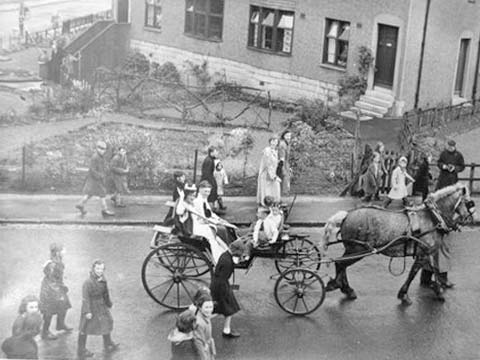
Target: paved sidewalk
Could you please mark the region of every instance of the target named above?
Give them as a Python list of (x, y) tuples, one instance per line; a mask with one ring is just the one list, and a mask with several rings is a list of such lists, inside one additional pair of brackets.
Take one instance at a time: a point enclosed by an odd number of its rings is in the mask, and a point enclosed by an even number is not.
[[(16, 223), (25, 224), (72, 224), (95, 225), (151, 225), (161, 223), (169, 208), (164, 204), (172, 198), (168, 196), (129, 196), (125, 198), (126, 208), (115, 209), (117, 216), (105, 218), (100, 214), (100, 200), (93, 198), (86, 205), (87, 215), (82, 217), (74, 206), (82, 196), (68, 195), (34, 195), (0, 194), (0, 224)], [(340, 210), (348, 210), (365, 204), (357, 198), (345, 197), (298, 196), (293, 206), (287, 223), (293, 226), (301, 227), (308, 227), (323, 226), (328, 218)], [(248, 226), (255, 219), (256, 209), (256, 199), (252, 197), (225, 197), (225, 203), (228, 208), (224, 218), (233, 223), (240, 226)], [(286, 198), (285, 202), (290, 205), (293, 198)], [(478, 216), (474, 225), (480, 225)], [(475, 199), (477, 204), (480, 203), (480, 199)]]

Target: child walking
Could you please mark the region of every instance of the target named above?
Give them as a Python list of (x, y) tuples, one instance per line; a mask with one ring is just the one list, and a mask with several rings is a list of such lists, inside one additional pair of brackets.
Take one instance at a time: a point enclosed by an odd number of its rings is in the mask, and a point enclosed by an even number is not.
[(218, 160), (216, 160), (215, 170), (214, 171), (214, 175), (217, 185), (217, 193), (218, 197), (217, 198), (218, 206), (220, 210), (226, 210), (227, 208), (228, 207), (224, 206), (223, 200), (224, 192), (224, 185), (228, 185), (228, 178), (225, 170), (222, 163)]
[(404, 206), (408, 205), (407, 204), (407, 198), (408, 192), (406, 184), (406, 179), (412, 182), (416, 181), (407, 173), (406, 169), (408, 161), (403, 155), (398, 161), (398, 165), (397, 166), (392, 173), (391, 184), (391, 189), (384, 204), (384, 207), (387, 208), (393, 200), (402, 200)]

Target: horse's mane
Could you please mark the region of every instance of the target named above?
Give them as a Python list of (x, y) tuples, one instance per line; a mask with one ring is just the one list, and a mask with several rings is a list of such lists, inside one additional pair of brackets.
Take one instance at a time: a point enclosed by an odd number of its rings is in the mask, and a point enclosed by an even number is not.
[(433, 193), (429, 194), (428, 197), (432, 200), (436, 202), (437, 201), (445, 198), (451, 195), (460, 190), (468, 191), (467, 187), (463, 184), (458, 182), (458, 183), (454, 184), (438, 190)]

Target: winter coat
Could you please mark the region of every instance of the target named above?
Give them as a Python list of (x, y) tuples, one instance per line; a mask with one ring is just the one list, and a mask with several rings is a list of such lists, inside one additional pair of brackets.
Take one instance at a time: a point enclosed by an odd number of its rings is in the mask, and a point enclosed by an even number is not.
[(417, 172), (415, 176), (415, 182), (413, 185), (413, 194), (422, 195), (422, 199), (425, 199), (429, 191), (429, 183), (432, 178), (432, 176), (429, 171), (429, 165), (428, 161), (424, 160), (419, 166)]
[(42, 281), (40, 295), (40, 301), (39, 305), (41, 312), (45, 315), (52, 315), (62, 313), (71, 308), (71, 304), (67, 294), (68, 290), (67, 286), (65, 286), (63, 281), (65, 265), (60, 261), (55, 261), (49, 260), (45, 265), (43, 271), (45, 276)]
[[(109, 309), (113, 306), (110, 298), (106, 279), (104, 277), (98, 278), (95, 274), (91, 273), (89, 278), (84, 282), (82, 290), (82, 301), (80, 325), (79, 329), (82, 334), (93, 335), (105, 335), (110, 333), (113, 329), (113, 319)], [(92, 319), (88, 319), (84, 316), (90, 312), (92, 315)]]
[(6, 339), (2, 344), (2, 350), (9, 359), (38, 359), (38, 347), (34, 337), (40, 333), (42, 321), (40, 314), (29, 315), (25, 314), (21, 314), (16, 319), (12, 328), (12, 336)]
[(282, 180), (281, 186), (282, 194), (288, 196), (290, 191), (290, 180), (291, 176), (290, 167), (290, 159), (291, 145), (284, 140), (280, 140), (278, 150), (279, 168), (277, 174)]
[(391, 189), (388, 195), (389, 199), (399, 200), (404, 198), (408, 196), (408, 192), (406, 184), (406, 178), (410, 176), (398, 165), (392, 172), (391, 185)]
[(202, 314), (201, 311), (197, 310), (196, 317), (197, 322), (197, 326), (194, 332), (194, 343), (197, 350), (199, 356), (201, 360), (215, 360), (216, 350), (215, 343), (212, 334), (211, 321)]
[(383, 172), (381, 164), (379, 163), (376, 164), (372, 162), (369, 166), (366, 172), (363, 176), (363, 180), (362, 187), (365, 195), (375, 195), (378, 191), (381, 185), (382, 180), (383, 176)]
[(200, 358), (198, 351), (195, 344), (194, 339), (192, 334), (186, 334), (174, 329), (168, 334), (168, 339), (171, 343), (172, 356), (170, 360), (199, 360)]
[(201, 178), (200, 181), (206, 180), (210, 183), (212, 187), (211, 192), (208, 198), (208, 202), (213, 203), (217, 200), (217, 184), (214, 176), (215, 164), (215, 158), (214, 158), (209, 155), (204, 159), (202, 166)]
[(234, 314), (240, 310), (240, 307), (233, 293), (233, 291), (229, 283), (229, 279), (232, 275), (234, 271), (234, 265), (231, 253), (229, 251), (225, 251), (220, 257), (215, 267), (214, 275), (211, 282), (210, 288), (212, 297), (215, 303), (215, 308), (214, 312), (225, 316), (229, 316)]
[(85, 185), (84, 184), (83, 193), (86, 195), (104, 197), (106, 196), (105, 179), (107, 166), (104, 158), (97, 151), (91, 159), (88, 173)]
[(113, 183), (114, 187), (114, 192), (121, 193), (119, 194), (129, 193), (127, 176), (129, 171), (129, 166), (128, 161), (126, 156), (121, 154), (117, 153), (112, 159), (110, 163), (110, 170)]
[[(465, 165), (463, 156), (460, 152), (456, 150), (452, 152), (444, 150), (440, 155), (438, 162), (438, 166), (440, 170), (440, 174), (438, 180), (436, 188), (437, 190), (454, 184), (458, 181), (458, 173), (462, 172), (465, 168)], [(443, 165), (454, 165), (455, 168), (453, 172), (448, 171), (447, 169), (443, 169)]]
[(278, 156), (277, 151), (270, 147), (266, 147), (263, 152), (263, 155), (261, 159), (259, 173), (258, 177), (257, 198), (257, 203), (264, 205), (263, 201), (266, 196), (272, 196), (275, 202), (279, 202), (281, 198), (281, 194), (280, 183), (277, 179), (277, 174), (276, 174), (278, 163)]

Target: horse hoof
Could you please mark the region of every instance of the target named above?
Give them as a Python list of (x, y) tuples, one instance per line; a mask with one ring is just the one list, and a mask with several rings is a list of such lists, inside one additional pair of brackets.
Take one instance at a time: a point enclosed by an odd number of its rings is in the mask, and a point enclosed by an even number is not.
[(401, 304), (404, 306), (408, 306), (412, 305), (412, 301), (409, 297), (408, 295), (402, 295), (401, 297), (399, 296), (400, 301), (401, 299)]
[(357, 299), (357, 296), (354, 290), (353, 289), (345, 293), (346, 294), (346, 298), (349, 300), (353, 300)]
[(331, 279), (327, 284), (325, 288), (325, 292), (326, 290), (327, 292), (335, 290), (339, 288), (339, 287), (334, 279)]
[(443, 295), (439, 294), (437, 294), (435, 298), (435, 300), (441, 302), (445, 302), (445, 297)]

